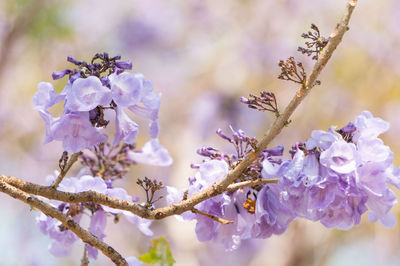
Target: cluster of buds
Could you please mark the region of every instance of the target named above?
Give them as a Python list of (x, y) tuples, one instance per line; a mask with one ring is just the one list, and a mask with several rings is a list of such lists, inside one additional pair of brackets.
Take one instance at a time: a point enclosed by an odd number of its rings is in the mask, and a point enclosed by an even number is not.
[(153, 204), (164, 197), (161, 196), (156, 199), (154, 199), (155, 193), (160, 190), (164, 188), (163, 183), (160, 181), (159, 183), (156, 179), (152, 180), (146, 177), (142, 180), (143, 179), (138, 179), (136, 183), (143, 188), (146, 194), (146, 200), (145, 207), (150, 209), (154, 208)]
[(264, 91), (260, 92), (260, 96), (258, 96), (251, 94), (250, 93), (249, 98), (243, 97), (240, 98), (240, 101), (245, 104), (247, 104), (249, 108), (258, 110), (259, 111), (268, 111), (274, 113), (277, 118), (280, 114), (278, 110), (276, 98), (274, 93), (263, 90)]
[(77, 69), (68, 69), (61, 71), (54, 71), (52, 74), (53, 79), (56, 80), (61, 78), (68, 74), (71, 80), (72, 77), (79, 78), (86, 78), (90, 76), (96, 76), (100, 78), (105, 75), (110, 75), (113, 73), (119, 74), (127, 70), (132, 70), (132, 63), (130, 60), (122, 61), (117, 61), (121, 59), (121, 56), (110, 57), (105, 51), (104, 53), (98, 53), (91, 59), (91, 63), (89, 64), (86, 62), (77, 60), (70, 56), (67, 57), (67, 61), (77, 66)]
[(309, 56), (313, 55), (312, 58), (313, 60), (317, 60), (319, 54), (327, 44), (329, 40), (329, 38), (324, 38), (326, 37), (321, 36), (320, 32), (318, 28), (315, 24), (311, 24), (311, 30), (314, 30), (302, 34), (301, 37), (305, 39), (309, 39), (311, 41), (306, 41), (305, 43), (307, 47), (308, 48), (298, 47), (298, 51)]
[(278, 79), (286, 80), (295, 82), (304, 86), (306, 79), (307, 76), (302, 63), (295, 60), (294, 57), (289, 57), (286, 61), (282, 60), (280, 60), (279, 64), (278, 64), (281, 69), (281, 73), (278, 77)]
[(133, 151), (137, 145), (133, 144), (128, 144), (124, 143), (117, 146), (113, 146), (108, 143), (102, 143), (95, 147), (94, 147), (93, 151), (89, 151), (80, 156), (81, 161), (82, 165), (86, 166), (90, 171), (93, 177), (94, 176), (100, 177), (106, 181), (111, 181), (122, 178), (129, 170), (129, 168), (134, 162), (128, 159), (128, 151)]

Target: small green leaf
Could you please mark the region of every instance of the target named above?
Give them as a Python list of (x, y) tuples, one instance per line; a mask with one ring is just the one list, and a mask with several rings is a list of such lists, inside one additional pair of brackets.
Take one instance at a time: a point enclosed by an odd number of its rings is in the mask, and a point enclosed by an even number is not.
[(139, 258), (142, 262), (155, 265), (163, 265), (161, 266), (167, 265), (169, 266), (174, 264), (176, 262), (175, 261), (170, 250), (170, 246), (169, 242), (167, 242), (165, 237), (161, 237), (150, 241), (153, 243), (152, 244), (149, 249), (148, 253), (142, 254)]

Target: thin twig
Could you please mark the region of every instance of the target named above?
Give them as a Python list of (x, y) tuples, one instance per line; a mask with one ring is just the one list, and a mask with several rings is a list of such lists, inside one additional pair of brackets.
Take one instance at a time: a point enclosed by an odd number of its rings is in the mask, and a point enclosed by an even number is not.
[(103, 254), (109, 258), (117, 265), (122, 265), (126, 266), (128, 265), (125, 259), (113, 248), (100, 240), (89, 232), (83, 228), (71, 218), (65, 215), (57, 209), (46, 203), (29, 194), (24, 192), (17, 188), (7, 183), (0, 179), (0, 191), (5, 193), (16, 199), (20, 200), (33, 207), (41, 211), (45, 214), (60, 221), (63, 225), (73, 232), (84, 242), (100, 250)]
[(71, 157), (68, 162), (62, 170), (61, 168), (61, 171), (56, 180), (51, 186), (54, 189), (56, 189), (61, 182), (72, 166), (78, 159), (81, 154), (82, 156), (82, 152), (78, 152), (71, 155)]
[(233, 223), (233, 221), (228, 220), (221, 218), (218, 217), (201, 211), (195, 208), (192, 208), (191, 212), (205, 216), (224, 225)]
[(89, 261), (88, 254), (86, 247), (84, 245), (84, 249), (83, 256), (81, 260), (81, 266), (87, 266), (89, 265)]

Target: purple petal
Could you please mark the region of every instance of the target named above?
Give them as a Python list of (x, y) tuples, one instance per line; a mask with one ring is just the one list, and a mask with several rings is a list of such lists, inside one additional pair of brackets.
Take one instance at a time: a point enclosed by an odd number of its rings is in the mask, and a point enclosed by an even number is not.
[(267, 152), (272, 156), (282, 156), (284, 150), (284, 146), (282, 145), (280, 145), (273, 148), (264, 150)]
[(52, 74), (52, 76), (53, 80), (57, 80), (62, 78), (66, 75), (71, 73), (72, 71), (68, 69), (61, 71), (54, 71)]
[(94, 76), (91, 76), (85, 79), (79, 78), (73, 82), (71, 89), (67, 91), (66, 102), (66, 108), (71, 111), (89, 111), (99, 106), (105, 106), (110, 104), (111, 100), (111, 94), (110, 90), (106, 87), (102, 85), (100, 79)]
[(123, 213), (128, 221), (136, 225), (140, 231), (144, 234), (148, 236), (152, 236), (154, 234), (149, 227), (152, 223), (152, 220), (145, 219), (131, 213), (132, 212), (124, 211)]
[(341, 140), (334, 143), (326, 150), (321, 153), (320, 160), (321, 164), (339, 173), (343, 173), (343, 174), (352, 172), (356, 170), (356, 148), (354, 144), (345, 142)]
[(225, 161), (221, 160), (210, 160), (200, 165), (199, 171), (201, 180), (197, 180), (204, 186), (208, 186), (219, 181), (224, 178), (227, 174), (229, 169), (228, 165)]
[(85, 175), (79, 178), (79, 185), (80, 187), (77, 192), (87, 191), (90, 190), (95, 191), (99, 193), (106, 193), (107, 189), (107, 186), (105, 182), (102, 178), (98, 177), (94, 177), (89, 175)]
[(149, 134), (152, 139), (154, 139), (158, 137), (159, 131), (159, 125), (158, 120), (151, 120), (149, 126)]
[(97, 129), (92, 126), (89, 120), (89, 113), (75, 113), (63, 114), (60, 119), (55, 125), (51, 127), (51, 134), (52, 139), (63, 141), (63, 147), (66, 151), (75, 153), (80, 151), (86, 148), (91, 148), (96, 145), (105, 141), (106, 141), (107, 137), (99, 132)]
[(126, 70), (131, 70), (132, 68), (132, 62), (129, 60), (125, 61), (120, 61), (115, 63), (115, 67), (116, 66), (119, 68)]
[(115, 109), (116, 115), (116, 129), (115, 138), (113, 144), (114, 146), (118, 145), (121, 141), (128, 144), (133, 144), (135, 140), (137, 137), (139, 129), (138, 125), (128, 117), (124, 111), (120, 108), (116, 107)]
[(389, 123), (385, 121), (380, 118), (376, 118), (368, 111), (363, 111), (360, 115), (356, 117), (355, 122), (355, 124), (358, 130), (354, 138), (357, 140), (360, 138), (369, 138), (367, 139), (375, 138), (379, 135), (387, 131), (390, 127), (390, 123)]
[(143, 90), (143, 86), (142, 75), (134, 74), (125, 72), (118, 75), (114, 74), (110, 75), (109, 77), (111, 84), (111, 91), (112, 97), (115, 103), (120, 107), (127, 107), (135, 105), (141, 101)]
[(33, 100), (34, 106), (36, 110), (41, 111), (45, 111), (50, 107), (54, 105), (59, 102), (63, 101), (65, 98), (65, 96), (59, 94), (54, 91), (54, 88), (52, 84), (47, 82), (40, 82), (38, 85), (38, 92), (34, 94)]
[(158, 139), (151, 139), (150, 141), (146, 142), (141, 151), (133, 152), (129, 150), (127, 158), (137, 163), (141, 163), (146, 164), (160, 166), (168, 166), (172, 164), (173, 160), (169, 154), (166, 148), (160, 145)]

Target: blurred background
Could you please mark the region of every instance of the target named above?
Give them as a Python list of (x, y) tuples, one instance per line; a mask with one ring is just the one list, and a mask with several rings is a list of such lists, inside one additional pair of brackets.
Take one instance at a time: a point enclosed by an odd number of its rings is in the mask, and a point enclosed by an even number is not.
[[(137, 178), (156, 177), (165, 184), (183, 188), (187, 186), (187, 178), (194, 175), (189, 163), (202, 161), (195, 150), (205, 145), (222, 148), (227, 146), (214, 132), (219, 128), (229, 133), (229, 125), (236, 129), (241, 128), (249, 135), (260, 138), (271, 122), (272, 115), (251, 110), (239, 102), (239, 97), (265, 90), (275, 92), (281, 110), (288, 103), (297, 89), (296, 85), (276, 79), (279, 74), (278, 61), (293, 56), (304, 63), (306, 69), (309, 73), (314, 62), (295, 51), (303, 42), (299, 35), (309, 29), (311, 23), (317, 24), (322, 34), (327, 37), (343, 14), (347, 0), (285, 0), (279, 1), (249, 0), (199, 0), (177, 1), (150, 0), (146, 1), (68, 0), (1, 0), (0, 5), (0, 173), (43, 184), (46, 176), (56, 171), (62, 151), (61, 143), (42, 144), (45, 134), (44, 122), (33, 109), (32, 98), (40, 81), (53, 82), (57, 91), (62, 91), (67, 79), (51, 81), (51, 72), (72, 67), (66, 60), (68, 54), (79, 60), (90, 60), (96, 52), (107, 52), (133, 61), (133, 71), (142, 73), (154, 83), (155, 90), (162, 93), (160, 116), (161, 131), (160, 140), (174, 158), (174, 164), (167, 168), (135, 166), (127, 177), (116, 184), (126, 188), (131, 195), (144, 196), (135, 184)], [(290, 125), (274, 141), (273, 145), (285, 144), (286, 150), (296, 141), (306, 141), (313, 129), (327, 129), (332, 125), (343, 126), (365, 109), (391, 123), (391, 130), (381, 137), (394, 151), (396, 165), (400, 165), (400, 62), (400, 0), (377, 1), (365, 0), (359, 2), (350, 24), (350, 30), (319, 78), (323, 84), (316, 87), (294, 114)], [(212, 243), (197, 242), (193, 222), (183, 223), (171, 217), (162, 221), (154, 222), (152, 226), (156, 236), (167, 235), (177, 265), (400, 265), (400, 225), (388, 230), (379, 224), (368, 223), (364, 217), (361, 225), (348, 231), (328, 230), (319, 224), (300, 220), (293, 222), (285, 234), (262, 240), (247, 241), (236, 251), (227, 253)], [(52, 257), (47, 250), (50, 239), (39, 232), (35, 222), (36, 211), (6, 195), (0, 195), (0, 235), (1, 265), (79, 265), (83, 243), (75, 244), (72, 256), (61, 259)], [(150, 239), (139, 232), (135, 226), (123, 220), (116, 226), (110, 219), (104, 240), (126, 256), (137, 256), (147, 251)], [(108, 258), (100, 254), (97, 261), (91, 261), (91, 265), (110, 265)], [(137, 142), (140, 148), (149, 137), (143, 129)], [(392, 211), (400, 218), (398, 206)], [(79, 170), (78, 163), (73, 169), (71, 175)]]

